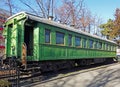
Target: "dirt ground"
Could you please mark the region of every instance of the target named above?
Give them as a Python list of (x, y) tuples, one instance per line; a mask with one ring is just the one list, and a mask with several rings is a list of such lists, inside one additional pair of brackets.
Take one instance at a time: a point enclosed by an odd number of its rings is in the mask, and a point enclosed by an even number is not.
[(57, 80), (56, 80), (49, 82), (41, 84), (38, 84), (30, 87), (120, 87), (120, 64), (118, 64), (116, 65), (107, 67), (107, 68), (100, 69), (92, 71), (87, 72), (72, 76), (64, 78)]

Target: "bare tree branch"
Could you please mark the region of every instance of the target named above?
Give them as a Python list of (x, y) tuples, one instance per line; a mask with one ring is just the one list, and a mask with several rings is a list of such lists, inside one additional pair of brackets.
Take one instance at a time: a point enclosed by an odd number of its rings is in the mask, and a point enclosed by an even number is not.
[(45, 15), (45, 11), (42, 0), (36, 0), (36, 2), (42, 12), (44, 19), (46, 16)]
[(12, 0), (6, 0), (5, 4), (8, 6), (10, 14), (10, 16), (13, 14), (12, 9), (13, 11), (12, 6), (13, 8)]
[(29, 8), (37, 15), (39, 14), (36, 12), (34, 8), (32, 8), (29, 4), (22, 0), (20, 0), (20, 2), (27, 6)]

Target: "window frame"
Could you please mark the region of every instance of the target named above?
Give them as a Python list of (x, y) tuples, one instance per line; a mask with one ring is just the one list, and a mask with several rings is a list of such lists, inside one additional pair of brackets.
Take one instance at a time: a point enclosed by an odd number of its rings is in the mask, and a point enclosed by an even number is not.
[(68, 34), (68, 46), (72, 46), (72, 34)]
[[(57, 31), (56, 32), (56, 44), (59, 45), (64, 45), (65, 43), (65, 33)], [(62, 39), (63, 38), (61, 43), (61, 40), (57, 40), (61, 38), (57, 36), (61, 36), (62, 34), (63, 35)]]
[(87, 39), (85, 38), (83, 38), (83, 48), (87, 48)]
[[(75, 36), (75, 45), (76, 47), (80, 47), (81, 45), (81, 37), (77, 36)], [(79, 41), (79, 44), (76, 43), (78, 43)], [(77, 41), (78, 42), (76, 42), (76, 41)]]
[(100, 40), (98, 48), (101, 49), (102, 49), (102, 42)]
[[(94, 45), (94, 40), (90, 39), (89, 40), (89, 47), (90, 49), (94, 48), (93, 43)], [(91, 44), (91, 42), (92, 42), (92, 43)]]
[[(47, 29), (45, 29), (45, 43), (50, 44), (51, 42), (51, 30)], [(49, 31), (49, 35), (48, 42), (46, 36), (46, 31)]]

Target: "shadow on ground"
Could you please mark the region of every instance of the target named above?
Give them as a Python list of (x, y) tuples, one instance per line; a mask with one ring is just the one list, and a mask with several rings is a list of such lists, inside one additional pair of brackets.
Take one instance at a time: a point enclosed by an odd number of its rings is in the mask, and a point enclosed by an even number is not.
[(23, 87), (120, 87), (120, 67), (119, 69), (120, 63), (119, 65), (112, 67), (114, 66), (109, 67), (105, 69), (102, 69), (88, 72), (82, 73), (78, 75), (75, 75), (68, 77), (57, 80), (53, 80), (55, 81), (39, 84), (40, 83), (36, 84), (31, 85), (33, 84), (26, 86)]
[[(114, 66), (112, 70), (112, 68), (104, 69), (105, 70), (100, 69), (102, 70), (87, 72), (82, 74), (69, 77), (54, 81), (46, 84), (43, 84), (40, 86), (45, 87), (120, 87), (120, 70), (119, 68), (115, 68), (114, 70)], [(33, 87), (39, 87), (39, 85), (37, 86), (37, 85)]]

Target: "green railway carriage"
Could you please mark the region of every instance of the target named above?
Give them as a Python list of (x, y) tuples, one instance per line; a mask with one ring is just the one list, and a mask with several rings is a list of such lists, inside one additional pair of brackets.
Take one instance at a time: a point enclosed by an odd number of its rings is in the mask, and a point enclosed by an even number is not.
[[(116, 56), (116, 43), (115, 43), (112, 41), (106, 40), (94, 35), (91, 35), (88, 33), (83, 32), (67, 25), (62, 24), (55, 22), (54, 21), (38, 17), (25, 12), (21, 12), (9, 18), (8, 19), (5, 24), (6, 46), (6, 54), (7, 58), (16, 57), (21, 63), (22, 57), (22, 47), (24, 43), (27, 49), (26, 51), (27, 56), (25, 57), (26, 63), (36, 63), (41, 66), (44, 65), (43, 63), (50, 65), (51, 63), (52, 65), (54, 61), (56, 61), (58, 65), (59, 63), (57, 62), (62, 61), (63, 64), (64, 63), (68, 60), (74, 62), (80, 62), (83, 60), (87, 59), (93, 61), (103, 61), (107, 58), (108, 59), (115, 58)], [(48, 61), (49, 63), (46, 62)]]

